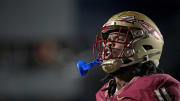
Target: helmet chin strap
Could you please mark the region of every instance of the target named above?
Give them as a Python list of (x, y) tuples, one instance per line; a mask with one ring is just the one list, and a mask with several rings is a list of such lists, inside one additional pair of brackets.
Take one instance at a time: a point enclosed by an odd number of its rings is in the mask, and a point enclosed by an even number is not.
[(132, 65), (137, 63), (149, 61), (149, 57), (150, 58), (161, 53), (160, 51), (146, 55), (142, 58), (141, 58), (136, 61), (125, 64), (124, 64), (120, 67), (124, 67)]
[[(146, 55), (142, 58), (141, 58), (136, 61), (125, 64), (124, 64), (121, 66), (119, 67), (129, 67), (138, 63), (145, 62), (149, 61), (149, 57), (150, 58), (161, 53), (159, 50), (158, 52), (157, 52), (150, 54)], [(120, 72), (122, 68), (114, 72), (110, 73), (111, 74), (115, 75), (119, 73)]]

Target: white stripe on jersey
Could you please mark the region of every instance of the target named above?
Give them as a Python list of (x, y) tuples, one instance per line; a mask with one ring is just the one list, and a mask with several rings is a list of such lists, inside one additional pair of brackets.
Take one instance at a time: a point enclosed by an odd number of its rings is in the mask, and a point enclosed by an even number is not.
[(171, 97), (169, 95), (164, 87), (162, 88), (161, 89), (161, 90), (167, 101), (172, 101)]
[(154, 91), (160, 101), (164, 101), (164, 100), (160, 93), (159, 89), (155, 90)]

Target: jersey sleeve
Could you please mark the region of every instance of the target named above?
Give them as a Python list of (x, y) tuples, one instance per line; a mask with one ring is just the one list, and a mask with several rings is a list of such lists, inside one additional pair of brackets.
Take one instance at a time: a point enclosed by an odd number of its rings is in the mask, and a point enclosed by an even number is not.
[(161, 88), (161, 90), (163, 94), (167, 100), (168, 101), (180, 101), (180, 83), (176, 82), (178, 83), (172, 82), (171, 81), (169, 85), (168, 83), (166, 87), (166, 84), (164, 88)]
[(156, 95), (159, 100), (160, 101), (180, 101), (180, 82), (175, 79), (169, 75), (166, 77), (166, 78), (164, 83), (154, 91)]

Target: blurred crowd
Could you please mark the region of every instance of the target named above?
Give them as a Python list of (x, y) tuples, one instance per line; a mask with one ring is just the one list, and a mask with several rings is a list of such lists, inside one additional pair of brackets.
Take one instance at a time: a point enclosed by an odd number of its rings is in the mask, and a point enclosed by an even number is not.
[[(61, 41), (54, 38), (45, 38), (43, 39), (34, 41), (27, 43), (19, 43), (5, 42), (1, 42), (0, 55), (0, 101), (17, 101), (21, 100), (36, 101), (81, 101), (88, 100), (85, 98), (89, 98), (89, 101), (95, 100), (95, 93), (97, 89), (92, 90), (93, 84), (96, 84), (89, 78), (81, 78), (76, 66), (76, 62), (80, 59), (86, 60), (90, 60), (91, 54), (91, 50), (86, 50), (80, 53), (77, 52), (65, 43)], [(87, 97), (86, 92), (93, 93)], [(96, 76), (91, 73), (91, 77), (97, 78)], [(98, 81), (100, 78), (97, 77)]]

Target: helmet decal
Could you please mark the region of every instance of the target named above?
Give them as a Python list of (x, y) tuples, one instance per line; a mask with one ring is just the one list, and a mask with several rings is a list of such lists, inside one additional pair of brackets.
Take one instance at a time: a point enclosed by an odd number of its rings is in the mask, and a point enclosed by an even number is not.
[(163, 40), (163, 38), (161, 34), (152, 26), (143, 20), (139, 20), (134, 17), (136, 16), (125, 16), (121, 17), (115, 21), (122, 21), (123, 22), (124, 21), (125, 22), (134, 24), (134, 22), (140, 23), (143, 27), (151, 33), (154, 38), (158, 40), (161, 39)]
[(136, 21), (135, 16), (124, 16), (116, 20), (119, 21), (124, 21), (130, 23), (134, 23)]

